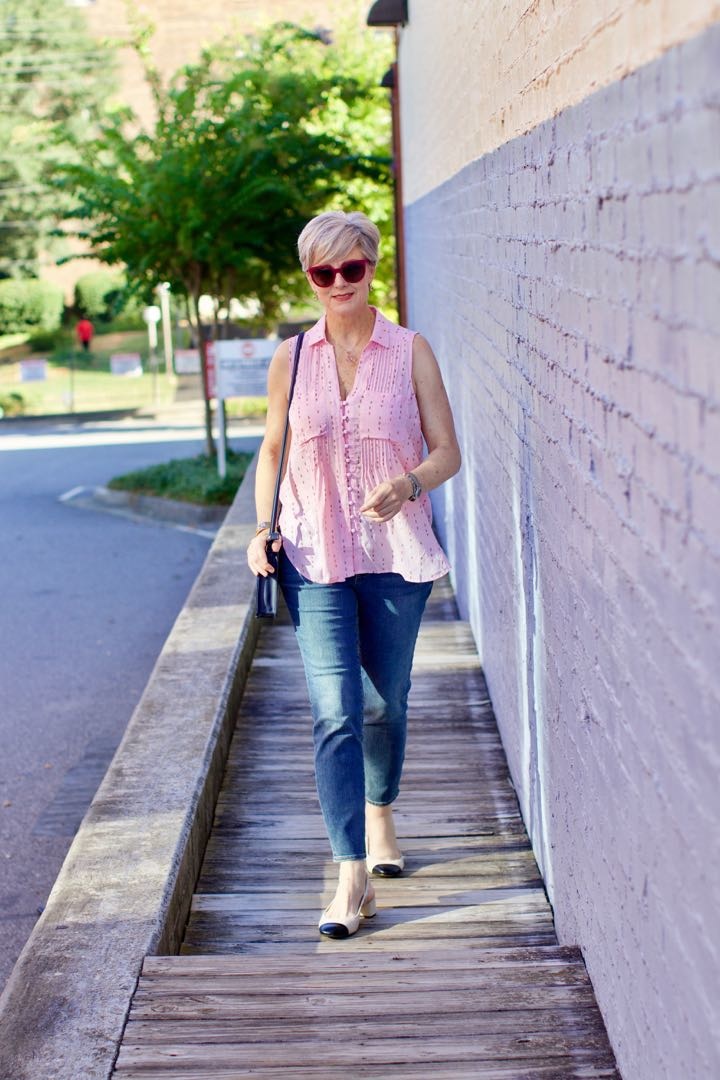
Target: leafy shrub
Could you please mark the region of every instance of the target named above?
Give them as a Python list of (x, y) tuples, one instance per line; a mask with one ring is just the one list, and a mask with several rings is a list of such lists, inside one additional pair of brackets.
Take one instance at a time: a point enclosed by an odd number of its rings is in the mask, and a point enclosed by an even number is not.
[(226, 401), (226, 412), (228, 416), (246, 419), (265, 419), (267, 415), (268, 405), (267, 397), (246, 397), (240, 398), (230, 399)]
[(22, 415), (25, 410), (25, 400), (19, 392), (13, 391), (5, 394), (0, 394), (0, 417), (5, 416), (13, 416)]
[(219, 478), (216, 459), (203, 454), (187, 459), (176, 459), (116, 477), (109, 481), (108, 488), (131, 491), (206, 505), (230, 505), (252, 459), (252, 453), (227, 451), (227, 476), (223, 479)]
[(59, 327), (63, 312), (63, 294), (59, 287), (48, 282), (35, 279), (19, 280), (11, 279), (0, 281), (0, 334), (4, 334), (39, 331), (52, 331)]
[(53, 331), (41, 331), (37, 333), (33, 333), (28, 342), (29, 348), (34, 352), (50, 353), (61, 347), (71, 346), (73, 341), (72, 334), (66, 330), (60, 328)]
[(124, 274), (110, 271), (96, 271), (83, 275), (75, 284), (75, 306), (78, 313), (92, 320), (102, 323), (110, 323), (123, 309), (128, 301)]
[(109, 324), (103, 326), (103, 332), (121, 332), (146, 331), (146, 324), (143, 319), (142, 314), (142, 308), (138, 306), (135, 300), (131, 299), (129, 303), (122, 311), (119, 315), (115, 316)]

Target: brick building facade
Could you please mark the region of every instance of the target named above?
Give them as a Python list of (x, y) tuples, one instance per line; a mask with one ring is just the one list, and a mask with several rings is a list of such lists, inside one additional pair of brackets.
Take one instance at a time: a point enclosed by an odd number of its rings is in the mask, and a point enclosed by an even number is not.
[(720, 1074), (720, 1007), (718, 1003), (720, 631), (720, 7), (709, 0), (585, 3), (581, 0), (411, 3), (398, 40), (409, 324), (428, 335), (444, 370), (464, 452), (464, 470), (434, 499), (438, 526), (451, 557), (459, 602), (476, 635), (520, 804), (554, 910), (560, 941), (581, 946), (623, 1075), (629, 1080), (706, 1080)]
[[(295, 22), (309, 29), (332, 27), (355, 11), (360, 29), (363, 10), (360, 0), (343, 3), (335, 0), (206, 0), (201, 4), (188, 0), (136, 0), (135, 6), (141, 18), (155, 26), (151, 47), (153, 59), (165, 79), (184, 64), (195, 61), (203, 48), (231, 33), (241, 34), (251, 32), (276, 21)], [(122, 43), (128, 40), (130, 33), (126, 0), (84, 0), (83, 4), (91, 32), (99, 37), (108, 37), (120, 45), (119, 59), (122, 97), (148, 121), (152, 115), (150, 100), (137, 59), (130, 49), (122, 47)]]

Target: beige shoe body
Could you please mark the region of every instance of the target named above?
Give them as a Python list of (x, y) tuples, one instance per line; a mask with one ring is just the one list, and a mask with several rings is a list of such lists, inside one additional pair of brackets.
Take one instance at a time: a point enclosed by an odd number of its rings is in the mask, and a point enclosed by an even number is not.
[(362, 919), (375, 916), (377, 909), (375, 897), (367, 897), (371, 887), (368, 879), (357, 913), (344, 920), (328, 920), (327, 915), (330, 905), (325, 910), (318, 923), (318, 928), (321, 935), (336, 939), (343, 939), (353, 935), (358, 931)]

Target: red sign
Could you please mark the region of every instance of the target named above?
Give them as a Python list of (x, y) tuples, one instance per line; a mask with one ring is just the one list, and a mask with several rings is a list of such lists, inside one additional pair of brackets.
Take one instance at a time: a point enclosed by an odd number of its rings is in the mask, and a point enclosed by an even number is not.
[(206, 395), (208, 399), (216, 397), (216, 363), (214, 342), (209, 341), (205, 343), (206, 355)]

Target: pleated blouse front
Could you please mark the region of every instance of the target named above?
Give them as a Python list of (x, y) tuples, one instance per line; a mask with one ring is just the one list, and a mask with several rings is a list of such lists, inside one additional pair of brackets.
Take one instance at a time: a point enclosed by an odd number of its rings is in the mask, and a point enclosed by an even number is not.
[[(304, 336), (290, 416), (292, 436), (286, 473), (282, 484), (280, 524), (285, 552), (299, 573), (312, 582), (327, 583), (342, 581), (357, 574), (395, 572), (409, 581), (431, 581), (445, 574), (450, 567), (432, 529), (432, 509), (426, 493), (415, 502), (406, 502), (398, 514), (387, 523), (371, 522), (359, 513), (368, 493), (380, 483), (417, 468), (424, 454), (418, 407), (412, 381), (412, 347), (414, 332), (394, 324), (377, 311), (373, 334), (359, 360), (354, 384), (345, 401), (341, 396), (333, 347), (326, 339), (325, 316)], [(296, 342), (290, 341), (291, 363)]]

